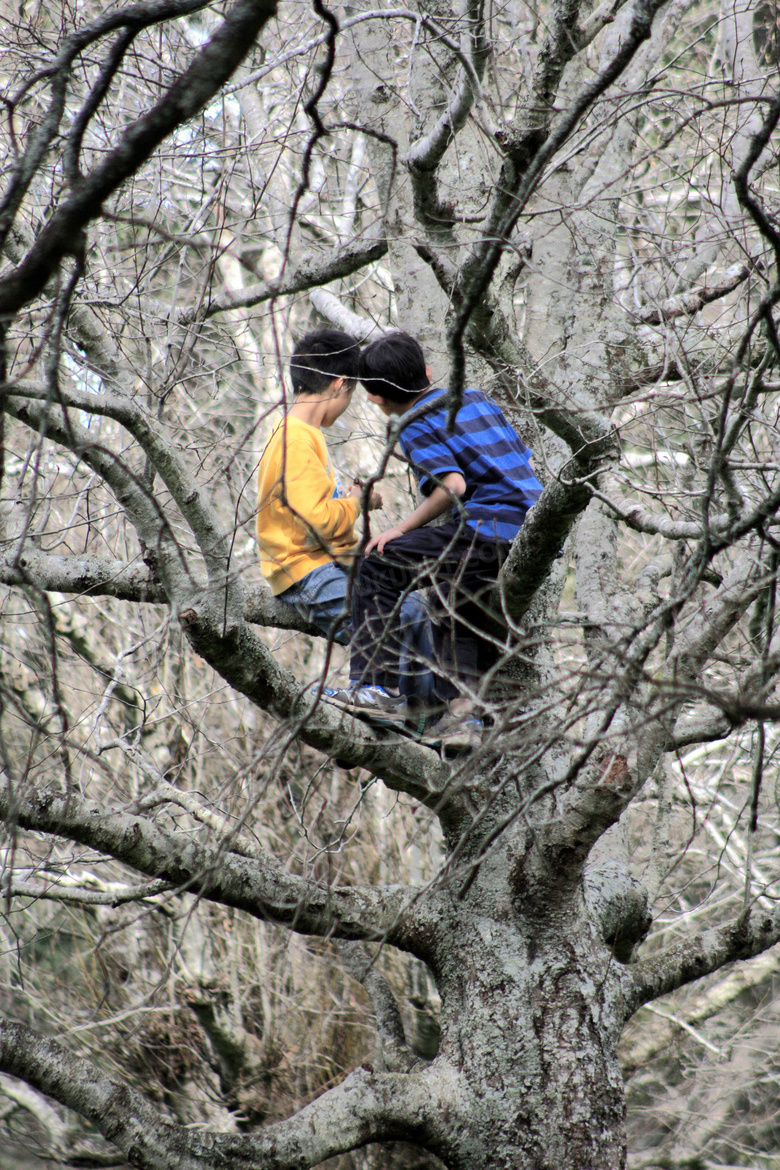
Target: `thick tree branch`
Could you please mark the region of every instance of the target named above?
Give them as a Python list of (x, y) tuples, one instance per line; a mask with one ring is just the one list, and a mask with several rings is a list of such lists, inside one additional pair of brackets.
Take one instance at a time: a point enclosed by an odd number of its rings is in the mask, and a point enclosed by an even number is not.
[[(14, 1080), (5, 1075), (0, 1075), (0, 1100), (11, 1101), (31, 1114), (48, 1135), (50, 1153), (60, 1161), (64, 1162), (69, 1143), (68, 1127), (48, 1101), (28, 1085)], [(1, 1106), (2, 1113), (6, 1114), (8, 1106)]]
[(432, 1113), (444, 1103), (430, 1098), (430, 1087), (422, 1078), (396, 1074), (376, 1074), (360, 1067), (339, 1086), (325, 1093), (289, 1120), (270, 1125), (255, 1137), (200, 1130), (171, 1124), (136, 1090), (103, 1074), (93, 1062), (74, 1056), (57, 1042), (44, 1038), (23, 1025), (7, 1021), (0, 1025), (0, 1070), (17, 1077), (70, 1108), (95, 1125), (140, 1170), (223, 1170), (227, 1164), (237, 1170), (305, 1170), (332, 1156), (378, 1140), (398, 1138), (410, 1130), (433, 1130)]
[(359, 315), (343, 304), (333, 293), (321, 288), (315, 288), (310, 295), (311, 303), (318, 312), (338, 328), (350, 333), (361, 342), (365, 342), (374, 337), (387, 331), (385, 327), (365, 317)]
[(168, 598), (161, 584), (155, 580), (151, 570), (143, 561), (127, 562), (97, 556), (91, 553), (70, 556), (42, 553), (30, 542), (0, 559), (0, 583), (10, 586), (32, 585), (47, 591), (104, 596), (141, 603), (167, 604)]
[[(643, 1011), (641, 1031), (622, 1038), (620, 1049), (621, 1066), (625, 1075), (629, 1074), (669, 1048), (687, 1026), (698, 1025), (724, 1009), (746, 991), (758, 987), (776, 975), (780, 969), (780, 956), (775, 950), (734, 970), (714, 987), (685, 1004), (678, 1016), (653, 1019)], [(639, 1021), (632, 1021), (631, 1030)]]
[(598, 479), (598, 486), (593, 483), (591, 490), (593, 497), (600, 500), (633, 530), (649, 535), (658, 535), (670, 540), (700, 540), (707, 533), (720, 537), (728, 531), (731, 519), (725, 513), (711, 516), (706, 530), (701, 521), (676, 520), (667, 516), (650, 512), (638, 503), (624, 501), (621, 497), (621, 481), (615, 473), (607, 472)]
[[(469, 46), (470, 59), (450, 96), (445, 109), (431, 129), (411, 146), (404, 160), (411, 176), (415, 209), (418, 221), (425, 226), (432, 239), (455, 243), (452, 233), (452, 212), (449, 204), (442, 202), (439, 196), (436, 170), (445, 153), (459, 131), (465, 124), (473, 105), (481, 100), (480, 80), (483, 74), (489, 51), (484, 32), (484, 4), (479, 0), (468, 0), (462, 11), (462, 41)], [(488, 124), (492, 121), (484, 110)]]
[(637, 316), (642, 324), (659, 325), (664, 321), (683, 316), (692, 316), (705, 306), (729, 294), (749, 277), (752, 268), (742, 261), (729, 267), (719, 280), (668, 298), (641, 311)]
[(567, 484), (556, 479), (545, 488), (540, 498), (529, 512), (499, 576), (499, 581), (507, 614), (515, 622), (520, 621), (528, 609), (536, 592), (546, 578), (555, 559), (560, 555), (564, 543), (574, 524), (589, 502), (591, 494), (586, 486), (578, 484)]
[(626, 1020), (643, 1004), (717, 970), (729, 963), (750, 958), (767, 950), (780, 940), (780, 909), (769, 913), (754, 909), (750, 916), (720, 927), (710, 929), (666, 948), (658, 954), (638, 962), (632, 971), (632, 988), (627, 992), (626, 1007)]
[(616, 822), (636, 791), (625, 757), (607, 752), (602, 749), (591, 762), (583, 767), (573, 786), (563, 797), (557, 814), (540, 828), (528, 853), (516, 864), (516, 880), (532, 893), (535, 903), (540, 904), (549, 899), (559, 899), (579, 885), (590, 851), (597, 840)]
[(735, 726), (735, 722), (720, 708), (708, 706), (679, 717), (676, 722), (666, 750), (675, 751), (687, 746), (722, 739), (729, 735)]
[[(0, 583), (11, 586), (31, 585), (44, 590), (92, 597), (105, 596), (132, 602), (167, 605), (169, 597), (147, 564), (140, 560), (129, 562), (101, 557), (91, 553), (68, 556), (42, 552), (27, 542), (22, 548), (0, 558)], [(291, 607), (276, 599), (267, 587), (256, 584), (244, 586), (244, 620), (257, 625), (306, 633), (310, 636), (323, 638), (322, 631), (307, 622)], [(197, 578), (197, 588), (205, 590), (208, 582), (204, 578)]]

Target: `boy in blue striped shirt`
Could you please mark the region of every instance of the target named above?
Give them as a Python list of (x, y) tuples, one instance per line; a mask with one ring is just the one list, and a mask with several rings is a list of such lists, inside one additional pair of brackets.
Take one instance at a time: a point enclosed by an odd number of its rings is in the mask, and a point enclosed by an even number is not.
[[(542, 489), (530, 466), (531, 455), (494, 401), (478, 390), (467, 389), (451, 430), (447, 428), (447, 390), (432, 388), (422, 349), (410, 335), (396, 331), (377, 339), (360, 354), (359, 378), (371, 399), (387, 417), (410, 415), (398, 442), (416, 477), (424, 501), (395, 526), (369, 539), (353, 590), (353, 632), (350, 678), (362, 680), (361, 685), (331, 694), (332, 701), (379, 724), (399, 727), (405, 722), (405, 704), (398, 691), (398, 617), (403, 599), (415, 587), (433, 586), (436, 694), (444, 713), (431, 736), (452, 753), (472, 750), (478, 743), (482, 724), (473, 712), (473, 697), (481, 680), (498, 659), (490, 640), (480, 635), (486, 599), (529, 508), (538, 500)], [(429, 524), (449, 510), (450, 518), (439, 526)]]

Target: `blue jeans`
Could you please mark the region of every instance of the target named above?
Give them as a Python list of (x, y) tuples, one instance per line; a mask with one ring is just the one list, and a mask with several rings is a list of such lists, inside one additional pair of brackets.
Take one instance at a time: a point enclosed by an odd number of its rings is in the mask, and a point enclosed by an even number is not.
[[(345, 646), (350, 643), (352, 631), (351, 612), (347, 604), (349, 576), (347, 569), (339, 562), (333, 561), (315, 569), (279, 595), (278, 599), (285, 602), (334, 641)], [(433, 649), (430, 620), (425, 604), (419, 593), (410, 591), (401, 601), (399, 616), (401, 643), (399, 670), (399, 691), (415, 705), (434, 706), (433, 678), (428, 664), (432, 661)]]

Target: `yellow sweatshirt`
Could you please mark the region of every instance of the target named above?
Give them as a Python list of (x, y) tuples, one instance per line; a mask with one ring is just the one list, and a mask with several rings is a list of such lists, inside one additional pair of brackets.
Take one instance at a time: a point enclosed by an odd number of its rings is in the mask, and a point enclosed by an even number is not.
[(335, 559), (346, 562), (357, 544), (354, 526), (360, 511), (359, 499), (340, 496), (323, 433), (320, 429), (289, 415), (274, 429), (262, 457), (258, 472), (258, 509), (256, 527), (262, 570), (274, 595), (281, 593), (314, 569)]

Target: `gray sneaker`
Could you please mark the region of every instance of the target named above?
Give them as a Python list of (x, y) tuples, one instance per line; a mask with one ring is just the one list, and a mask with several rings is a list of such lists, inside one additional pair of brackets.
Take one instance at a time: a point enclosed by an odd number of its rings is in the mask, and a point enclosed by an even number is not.
[(325, 701), (369, 722), (378, 726), (404, 730), (406, 719), (406, 703), (403, 698), (389, 694), (380, 686), (364, 686), (340, 689), (322, 688), (322, 697)]

